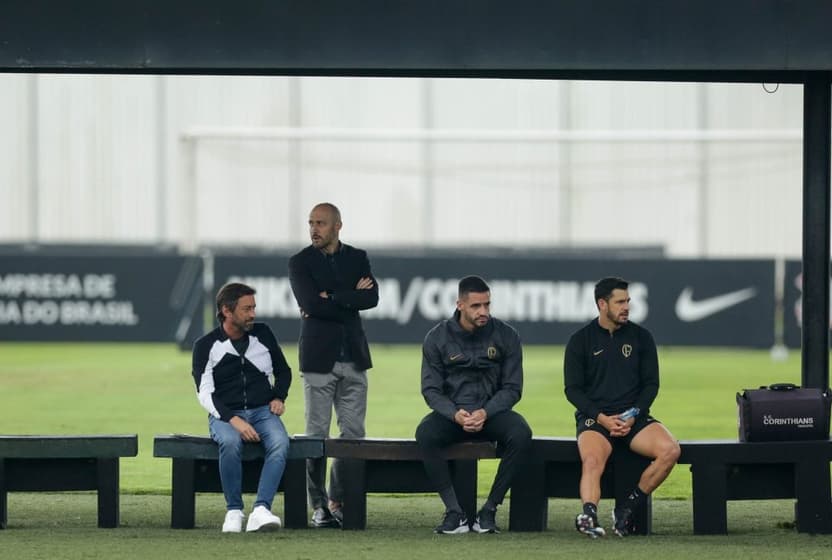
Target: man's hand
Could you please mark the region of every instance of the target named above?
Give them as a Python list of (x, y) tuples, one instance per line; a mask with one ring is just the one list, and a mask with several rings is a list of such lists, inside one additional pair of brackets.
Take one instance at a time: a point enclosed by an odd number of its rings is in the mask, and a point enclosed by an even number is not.
[(238, 416), (233, 416), (229, 422), (240, 434), (243, 440), (247, 442), (260, 442), (260, 437), (250, 424)]
[(371, 289), (374, 285), (372, 278), (368, 277), (362, 277), (356, 285), (356, 290), (362, 290)]
[(462, 427), (464, 431), (474, 433), (481, 431), (487, 415), (484, 409), (479, 409), (471, 413), (463, 409), (459, 409), (454, 416), (454, 421)]
[(611, 437), (625, 437), (630, 431), (630, 429), (634, 422), (633, 418), (624, 421), (619, 418), (618, 415), (610, 416), (600, 413), (596, 421), (609, 431)]
[(326, 291), (323, 291), (319, 292), (319, 297), (326, 299), (329, 299), (329, 296), (327, 292)]
[(269, 404), (270, 412), (275, 415), (280, 416), (284, 413), (285, 409), (285, 405), (283, 400), (278, 399), (273, 399)]
[(465, 424), (467, 420), (470, 416), (470, 413), (463, 409), (458, 409), (454, 416), (454, 421), (459, 425), (465, 428)]
[(463, 427), (465, 431), (472, 432), (477, 432), (481, 431), (488, 415), (484, 409), (479, 409), (469, 414)]

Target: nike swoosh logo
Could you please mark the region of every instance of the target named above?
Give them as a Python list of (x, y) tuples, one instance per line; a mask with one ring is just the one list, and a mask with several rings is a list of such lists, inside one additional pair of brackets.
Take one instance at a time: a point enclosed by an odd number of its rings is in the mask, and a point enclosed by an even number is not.
[(456, 354), (449, 356), (449, 357), (451, 361), (454, 361), (462, 357), (464, 355), (462, 354)]
[(679, 319), (685, 322), (693, 322), (701, 320), (752, 298), (756, 295), (756, 288), (750, 287), (732, 292), (695, 301), (693, 299), (693, 289), (689, 287), (685, 287), (678, 297), (675, 308), (676, 313)]
[(593, 356), (597, 356), (601, 354), (604, 350), (605, 349), (603, 349), (593, 352)]

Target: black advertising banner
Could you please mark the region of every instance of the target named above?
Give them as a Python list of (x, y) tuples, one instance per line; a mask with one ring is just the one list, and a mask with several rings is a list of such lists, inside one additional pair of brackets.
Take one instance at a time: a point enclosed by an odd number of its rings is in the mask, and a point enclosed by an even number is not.
[(0, 256), (0, 341), (170, 341), (192, 337), (194, 329), (199, 330), (202, 325), (193, 325), (193, 318), (200, 313), (203, 300), (202, 283), (202, 262), (199, 258), (157, 254), (124, 256), (102, 255), (75, 256), (65, 255), (48, 256), (40, 255)]
[[(571, 333), (597, 315), (593, 295), (594, 283), (603, 276), (614, 275), (630, 280), (630, 319), (650, 329), (659, 345), (770, 347), (774, 340), (774, 261), (768, 260), (635, 260), (617, 261), (584, 259), (417, 257), (374, 256), (370, 251), (370, 261), (380, 289), (379, 307), (362, 314), (370, 343), (420, 343), (431, 327), (454, 312), (458, 279), (472, 273), (486, 278), (492, 289), (492, 314), (515, 325), (525, 343), (544, 344), (565, 344)], [(214, 257), (214, 292), (226, 281), (242, 281), (257, 288), (257, 316), (272, 325), (281, 341), (297, 341), (300, 317), (287, 276), (288, 255)]]

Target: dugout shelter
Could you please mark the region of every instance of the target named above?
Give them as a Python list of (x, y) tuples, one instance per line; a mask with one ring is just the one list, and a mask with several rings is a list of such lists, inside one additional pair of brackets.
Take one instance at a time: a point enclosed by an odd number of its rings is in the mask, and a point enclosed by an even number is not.
[(420, 77), (778, 83), (803, 85), (803, 281), (802, 386), (827, 388), (829, 381), (830, 163), (830, 86), (832, 82), (832, 4), (824, 0), (701, 0), (697, 2), (650, 0), (365, 0), (356, 3), (339, 0), (241, 0), (231, 3), (220, 0), (139, 0), (127, 3), (104, 0), (11, 0), (4, 2), (0, 19), (0, 72)]

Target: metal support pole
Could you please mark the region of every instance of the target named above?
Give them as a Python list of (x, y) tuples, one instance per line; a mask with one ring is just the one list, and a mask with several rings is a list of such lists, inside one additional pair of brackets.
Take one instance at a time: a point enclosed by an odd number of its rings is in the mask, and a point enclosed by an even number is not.
[[(710, 142), (701, 139), (696, 146), (698, 175), (697, 188), (698, 220), (697, 245), (699, 258), (707, 258), (709, 251), (709, 225), (710, 163)], [(700, 83), (697, 87), (697, 129), (704, 132), (708, 130), (709, 124), (709, 109), (708, 84)]]
[[(421, 188), (423, 195), (422, 222), (422, 242), (427, 246), (433, 246), (435, 242), (435, 225), (434, 221), (435, 205), (435, 165), (436, 161), (434, 140), (427, 137), (421, 141)], [(422, 90), (422, 104), (421, 108), (422, 116), (422, 129), (431, 132), (434, 128), (434, 95), (433, 82), (428, 77), (421, 80)]]
[[(574, 241), (574, 229), (572, 221), (573, 207), (573, 147), (572, 143), (560, 140), (557, 144), (558, 164), (558, 182), (560, 198), (559, 202), (558, 235), (559, 243), (563, 246), (572, 246)], [(572, 82), (564, 80), (560, 82), (559, 109), (559, 129), (570, 133), (574, 127), (572, 116), (573, 109), (572, 98)]]
[[(304, 226), (306, 222), (305, 212), (310, 210), (302, 208), (303, 194), (302, 140), (297, 138), (288, 139), (287, 154), (287, 176), (288, 202), (287, 207), (288, 239), (290, 246), (301, 246), (307, 241)], [(302, 124), (302, 89), (301, 77), (290, 77), (288, 81), (288, 105), (289, 123), (292, 128), (300, 128)]]
[(41, 241), (40, 215), (40, 116), (39, 105), (40, 101), (39, 88), (39, 74), (32, 74), (28, 80), (28, 107), (29, 149), (28, 158), (29, 174), (27, 207), (28, 213), (27, 227), (28, 231), (26, 242), (35, 245)]
[(167, 78), (163, 76), (158, 76), (155, 81), (156, 115), (156, 195), (155, 199), (156, 213), (156, 244), (163, 245), (169, 243), (168, 231), (169, 214), (167, 201), (168, 181), (168, 156), (167, 129), (168, 115), (167, 92)]
[(195, 252), (197, 247), (198, 214), (197, 181), (197, 162), (199, 143), (199, 137), (184, 137), (182, 142), (184, 150), (182, 159), (184, 163), (185, 171), (184, 187), (182, 191), (181, 211), (183, 225), (180, 245), (181, 249), (187, 252)]
[(829, 283), (830, 261), (830, 141), (830, 127), (832, 123), (832, 113), (830, 109), (830, 76), (824, 72), (809, 77), (804, 83), (803, 128), (803, 236), (802, 360), (801, 381), (804, 387), (826, 388), (829, 384), (829, 310), (830, 300)]

